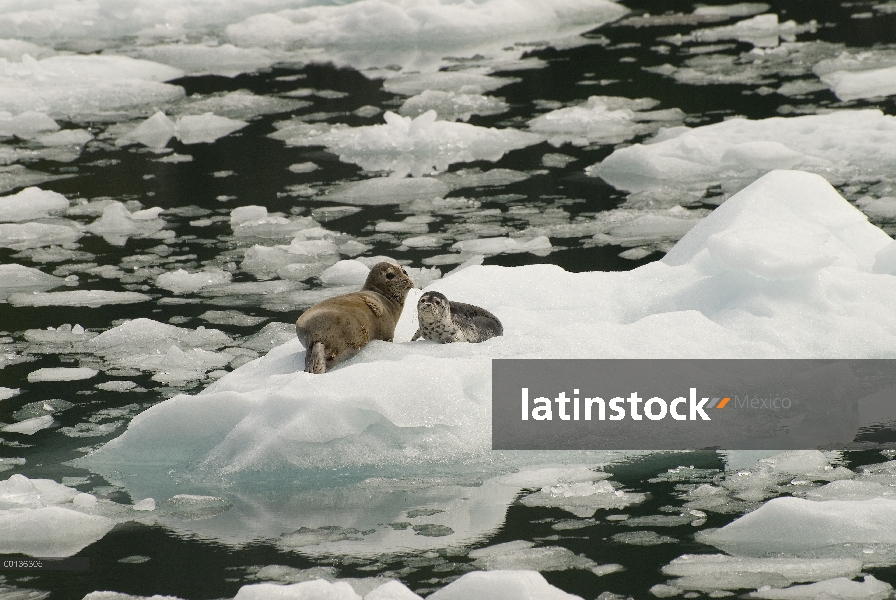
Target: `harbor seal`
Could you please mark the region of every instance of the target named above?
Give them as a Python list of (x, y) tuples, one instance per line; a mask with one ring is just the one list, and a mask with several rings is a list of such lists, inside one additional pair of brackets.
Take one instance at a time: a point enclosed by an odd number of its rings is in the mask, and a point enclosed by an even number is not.
[(305, 371), (312, 373), (324, 373), (335, 365), (353, 356), (372, 339), (391, 341), (408, 292), (414, 285), (406, 271), (398, 265), (381, 261), (373, 267), (360, 291), (329, 298), (316, 304), (303, 313), (296, 322), (297, 336), (306, 348)]
[(432, 291), (423, 294), (417, 302), (419, 328), (413, 337), (412, 342), (420, 337), (442, 343), (461, 342), (477, 343), (503, 334), (503, 327), (498, 318), (485, 309), (472, 305), (448, 300), (446, 296), (438, 292)]

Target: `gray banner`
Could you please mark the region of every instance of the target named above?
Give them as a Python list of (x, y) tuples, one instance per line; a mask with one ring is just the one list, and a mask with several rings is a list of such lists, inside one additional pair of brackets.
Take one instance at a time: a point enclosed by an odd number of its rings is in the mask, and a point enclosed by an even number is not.
[(492, 448), (497, 450), (528, 449), (589, 449), (680, 450), (709, 448), (732, 449), (822, 449), (888, 447), (896, 446), (896, 360), (756, 360), (734, 359), (677, 360), (641, 359), (545, 360), (493, 360), (492, 373)]

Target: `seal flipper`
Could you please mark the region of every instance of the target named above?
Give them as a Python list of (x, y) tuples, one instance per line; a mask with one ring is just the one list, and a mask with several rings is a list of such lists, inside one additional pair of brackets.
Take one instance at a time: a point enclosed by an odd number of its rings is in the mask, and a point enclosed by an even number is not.
[(326, 372), (326, 356), (324, 344), (318, 341), (313, 343), (310, 349), (306, 350), (305, 367), (305, 371), (310, 373), (321, 374)]

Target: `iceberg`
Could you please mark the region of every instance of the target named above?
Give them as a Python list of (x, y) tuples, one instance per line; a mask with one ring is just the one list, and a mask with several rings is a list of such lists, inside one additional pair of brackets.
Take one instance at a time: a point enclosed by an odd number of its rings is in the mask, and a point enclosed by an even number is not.
[[(773, 171), (740, 192), (688, 232), (664, 259), (628, 272), (569, 272), (550, 264), (510, 268), (472, 265), (428, 285), (458, 301), (474, 303), (500, 316), (506, 335), (476, 345), (409, 342), (417, 328), (416, 293), (408, 299), (392, 343), (376, 342), (324, 377), (303, 373), (304, 349), (295, 338), (215, 381), (198, 395), (177, 395), (137, 415), (123, 434), (76, 463), (127, 487), (133, 497), (164, 499), (183, 492), (226, 497), (234, 508), (213, 518), (171, 525), (198, 535), (238, 543), (265, 536), (304, 553), (337, 552), (365, 554), (449, 546), (477, 539), (502, 524), (505, 506), (525, 487), (542, 489), (532, 502), (555, 501), (577, 512), (640, 502), (642, 498), (594, 482), (600, 476), (527, 480), (505, 473), (558, 459), (558, 454), (492, 453), (490, 423), (491, 359), (500, 358), (660, 357), (665, 358), (874, 358), (891, 356), (896, 345), (896, 316), (883, 299), (896, 295), (896, 277), (874, 271), (878, 253), (894, 242), (818, 175), (796, 171)], [(776, 459), (768, 464), (773, 472), (827, 473), (828, 459), (811, 454)], [(562, 455), (569, 464), (606, 464), (620, 457), (618, 452)], [(673, 538), (637, 531), (624, 534), (626, 543), (660, 543)], [(726, 240), (756, 244), (752, 254), (732, 259)], [(404, 502), (396, 492), (411, 488), (418, 491)], [(835, 543), (840, 529), (820, 528)], [(786, 543), (800, 545), (797, 536), (784, 536)], [(793, 237), (806, 243), (794, 252)], [(302, 505), (301, 514), (283, 507)], [(772, 501), (812, 503), (794, 498)], [(106, 333), (85, 343), (96, 345)]]

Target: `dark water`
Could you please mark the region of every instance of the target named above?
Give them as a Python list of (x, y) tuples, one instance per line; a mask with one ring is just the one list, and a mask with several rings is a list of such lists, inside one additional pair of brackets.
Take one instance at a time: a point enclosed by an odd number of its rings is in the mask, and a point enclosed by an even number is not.
[[(202, 228), (189, 223), (200, 217), (226, 216), (238, 205), (257, 204), (287, 214), (304, 214), (328, 203), (282, 195), (288, 185), (320, 185), (365, 178), (361, 169), (319, 148), (293, 148), (269, 137), (274, 123), (291, 115), (279, 114), (259, 117), (241, 131), (209, 144), (182, 146), (177, 140), (168, 143), (176, 152), (193, 156), (192, 163), (155, 163), (156, 155), (96, 143), (69, 165), (41, 160), (29, 166), (40, 171), (77, 175), (41, 185), (72, 198), (112, 197), (165, 208), (166, 227), (176, 232), (166, 266), (192, 270), (226, 261), (240, 247), (226, 219)], [(250, 579), (252, 567), (273, 564), (302, 568), (333, 566), (339, 577), (393, 576), (424, 595), (471, 569), (472, 559), (451, 549), (424, 556), (387, 555), (376, 562), (340, 557), (313, 560), (262, 541), (237, 548), (177, 535), (162, 527), (126, 523), (77, 554), (91, 560), (88, 572), (0, 572), (8, 585), (51, 592), (52, 599), (78, 599), (97, 589), (147, 596), (161, 594), (196, 600), (231, 597)], [(896, 115), (896, 98), (841, 103), (828, 89), (793, 98), (755, 93), (756, 85), (722, 84), (694, 86), (643, 69), (664, 64), (680, 65), (692, 55), (657, 39), (694, 30), (694, 25), (638, 26), (621, 22), (587, 33), (594, 43), (567, 50), (537, 49), (529, 54), (548, 63), (544, 68), (506, 73), (522, 80), (495, 91), (512, 106), (506, 114), (472, 117), (470, 123), (484, 127), (518, 125), (535, 116), (535, 99), (571, 103), (594, 94), (657, 98), (661, 108), (678, 107), (688, 114), (688, 125), (705, 125), (735, 114), (754, 119), (773, 117), (804, 106), (810, 109), (875, 107)], [(228, 307), (151, 302), (98, 308), (0, 306), (0, 335), (10, 338), (5, 349), (25, 354), (27, 360), (0, 369), (0, 385), (26, 390), (22, 395), (0, 402), (0, 422), (14, 423), (13, 414), (29, 403), (63, 397), (76, 405), (55, 417), (63, 428), (86, 421), (99, 410), (136, 404), (124, 419), (180, 391), (198, 392), (205, 384), (176, 388), (153, 382), (146, 373), (129, 377), (146, 390), (124, 394), (95, 390), (96, 380), (29, 385), (26, 374), (40, 367), (77, 366), (79, 357), (65, 354), (30, 354), (22, 336), (24, 330), (77, 322), (89, 330), (104, 331), (123, 319), (144, 317), (196, 327), (203, 311)], [(588, 599), (606, 591), (646, 599), (650, 586), (667, 581), (658, 569), (683, 553), (711, 553), (717, 550), (694, 541), (690, 524), (659, 530), (679, 542), (643, 547), (614, 541), (611, 536), (627, 529), (616, 522), (601, 520), (578, 529), (556, 531), (550, 525), (573, 517), (561, 510), (513, 505), (508, 509), (504, 525), (478, 546), (523, 539), (561, 546), (601, 563), (620, 563), (626, 570), (599, 577), (581, 569), (543, 573), (551, 584)], [(554, 148), (544, 143), (506, 154), (499, 162), (455, 164), (450, 170), (505, 168), (539, 173), (519, 183), (450, 193), (481, 200), (483, 209), (501, 209), (494, 221), (513, 230), (525, 226), (511, 217), (508, 206), (561, 207), (574, 216), (613, 209), (625, 196), (583, 170), (611, 153), (614, 145)], [(278, 78), (301, 74), (303, 87), (347, 92), (345, 98), (316, 98), (313, 106), (295, 112), (347, 113), (366, 105), (395, 109), (402, 100), (355, 70), (324, 65), (284, 66), (236, 77), (187, 77), (174, 82), (193, 95), (247, 89), (257, 94), (278, 94), (296, 87)], [(770, 3), (781, 20), (818, 21), (816, 31), (800, 34), (797, 41), (821, 40), (858, 50), (896, 43), (896, 13), (873, 12), (873, 2), (811, 2), (796, 0)], [(89, 492), (109, 482), (63, 463), (84, 453), (77, 449), (104, 443), (123, 430), (99, 437), (70, 438), (48, 428), (31, 436), (1, 434), (0, 457), (24, 457), (27, 462), (3, 473), (4, 478), (19, 472), (31, 478), (89, 477), (89, 483), (74, 487)], [(651, 493), (647, 502), (622, 511), (633, 516), (654, 514), (677, 504), (675, 482), (646, 483), (648, 479), (679, 465), (718, 470), (725, 467), (717, 454), (708, 452), (635, 459), (607, 469), (628, 490)], [(548, 255), (506, 254), (486, 257), (485, 264), (512, 266), (542, 262), (556, 264), (570, 271), (627, 270), (662, 257), (658, 252), (636, 261), (619, 258), (619, 246), (584, 247), (579, 238), (552, 238), (558, 249)], [(357, 213), (323, 224), (373, 245), (366, 255), (393, 254), (393, 241), (372, 234), (371, 225), (379, 220), (397, 220), (394, 206), (364, 207)], [(84, 261), (116, 266), (127, 256), (152, 252), (160, 240), (131, 238), (124, 247), (113, 246), (96, 236), (84, 236), (77, 249), (95, 256)], [(81, 289), (135, 290), (171, 296), (148, 279), (129, 283), (85, 274), (79, 270)], [(633, 14), (691, 13), (690, 2), (628, 2)], [(297, 317), (250, 303), (235, 307), (244, 314), (287, 323)], [(52, 272), (78, 260), (47, 265), (0, 248), (0, 263), (14, 262)], [(398, 257), (415, 267), (446, 249), (408, 250)], [(847, 452), (846, 467), (884, 461), (878, 452)], [(543, 170), (542, 155), (559, 152), (574, 158), (567, 167)], [(357, 127), (381, 122), (381, 116), (366, 118), (349, 114), (328, 119)], [(709, 512), (705, 527), (721, 527), (740, 515)], [(752, 44), (729, 40), (720, 52), (735, 55), (752, 50)], [(896, 568), (879, 568), (864, 571), (896, 586)], [(312, 173), (291, 173), (288, 165), (312, 160), (322, 168)], [(213, 324), (233, 337), (246, 336), (247, 328)], [(131, 501), (122, 491), (107, 490), (104, 497), (123, 504)], [(137, 564), (119, 563), (121, 557), (144, 555), (151, 560)], [(617, 80), (598, 88), (578, 83), (584, 80)], [(254, 281), (250, 274), (235, 271), (234, 281)], [(461, 221), (461, 217), (445, 217), (442, 227)], [(236, 175), (220, 178), (212, 173), (231, 170)], [(780, 74), (772, 87), (789, 80)], [(493, 198), (512, 193), (513, 201)], [(873, 18), (851, 18), (872, 11)], [(109, 158), (119, 163), (101, 166)]]

